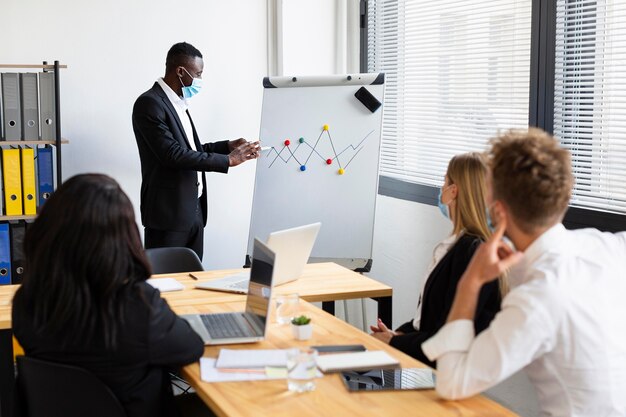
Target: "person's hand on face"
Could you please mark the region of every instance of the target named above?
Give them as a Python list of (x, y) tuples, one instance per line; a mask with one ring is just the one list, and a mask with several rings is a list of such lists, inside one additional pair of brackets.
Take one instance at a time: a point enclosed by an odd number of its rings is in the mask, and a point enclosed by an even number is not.
[(480, 245), (476, 251), (465, 272), (462, 279), (466, 283), (471, 282), (480, 286), (495, 279), (500, 276), (508, 269), (521, 260), (523, 253), (515, 251), (507, 244), (502, 240), (506, 227), (507, 221), (503, 211), (499, 210), (498, 216), (494, 214), (493, 220), (496, 226), (496, 230), (488, 240)]

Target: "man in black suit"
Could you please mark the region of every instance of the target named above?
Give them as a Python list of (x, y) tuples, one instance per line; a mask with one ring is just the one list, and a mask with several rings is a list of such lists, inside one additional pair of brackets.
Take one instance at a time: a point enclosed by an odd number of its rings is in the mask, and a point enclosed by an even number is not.
[(227, 173), (229, 168), (258, 157), (261, 150), (258, 142), (249, 142), (244, 139), (201, 144), (193, 122), (187, 108), (189, 99), (201, 90), (202, 84), (203, 61), (201, 53), (193, 46), (184, 42), (173, 45), (167, 55), (165, 76), (157, 80), (151, 89), (142, 94), (134, 104), (132, 120), (141, 162), (142, 175), (141, 198), (141, 218), (145, 229), (144, 244), (146, 248), (182, 246), (192, 248), (202, 260), (203, 251), (203, 232), (207, 219), (206, 171)]

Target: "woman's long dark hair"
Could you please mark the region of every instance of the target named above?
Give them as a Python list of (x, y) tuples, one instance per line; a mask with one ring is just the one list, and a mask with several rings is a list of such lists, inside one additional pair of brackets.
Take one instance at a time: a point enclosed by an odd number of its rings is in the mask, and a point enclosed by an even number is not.
[(150, 276), (151, 270), (142, 246), (131, 202), (115, 180), (105, 175), (97, 174), (84, 174), (75, 176), (63, 183), (43, 206), (37, 219), (27, 230), (25, 241), (25, 266), (23, 282), (14, 299), (15, 311), (26, 311), (33, 320), (35, 329), (40, 335), (58, 338), (62, 344), (87, 343), (93, 340), (102, 341), (107, 348), (115, 348), (119, 324), (124, 322), (123, 299), (137, 281), (144, 281)]

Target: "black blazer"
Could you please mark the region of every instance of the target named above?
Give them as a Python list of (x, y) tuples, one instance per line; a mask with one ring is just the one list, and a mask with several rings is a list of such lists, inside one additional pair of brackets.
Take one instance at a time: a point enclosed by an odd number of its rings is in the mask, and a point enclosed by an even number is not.
[[(416, 331), (413, 326), (413, 320), (407, 322), (396, 330), (406, 334), (392, 337), (390, 345), (435, 368), (435, 363), (429, 360), (422, 351), (421, 344), (435, 334), (445, 324), (453, 302), (458, 282), (468, 265), (475, 251), (481, 243), (480, 239), (474, 236), (463, 234), (435, 267), (427, 279), (422, 296), (422, 307), (420, 323), (420, 330)], [(474, 327), (477, 334), (486, 328), (500, 308), (501, 298), (497, 279), (483, 286), (480, 293), (474, 323)]]
[(124, 323), (119, 323), (119, 333), (116, 350), (105, 349), (101, 341), (95, 340), (90, 343), (85, 342), (63, 347), (55, 337), (42, 337), (34, 331), (32, 318), (27, 308), (17, 312), (15, 306), (12, 313), (14, 334), (24, 349), (27, 356), (55, 362), (70, 364), (89, 370), (102, 380), (117, 396), (129, 417), (166, 417), (179, 415), (174, 403), (168, 370), (197, 361), (202, 356), (204, 349), (203, 341), (190, 327), (186, 321), (178, 317), (161, 297), (158, 291), (143, 281), (131, 288), (124, 302), (125, 314)]
[[(133, 128), (140, 156), (142, 176), (141, 197), (141, 213), (142, 223), (145, 227), (159, 230), (186, 231), (190, 229), (195, 218), (195, 213), (198, 196), (197, 179), (197, 171), (202, 171), (202, 180), (204, 191), (200, 199), (204, 222), (206, 226), (207, 214), (206, 179), (203, 171), (228, 172), (229, 165), (228, 150), (228, 141), (223, 141), (201, 145), (192, 120), (194, 148), (186, 135), (182, 124), (172, 104), (159, 84), (155, 83), (151, 89), (141, 95), (134, 104), (132, 118)], [(203, 152), (195, 151), (201, 147)]]

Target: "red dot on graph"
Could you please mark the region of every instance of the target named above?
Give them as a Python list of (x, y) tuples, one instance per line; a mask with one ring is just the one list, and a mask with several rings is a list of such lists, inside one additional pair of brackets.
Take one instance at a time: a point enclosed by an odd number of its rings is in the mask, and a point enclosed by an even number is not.
[(288, 139), (284, 141), (284, 145), (287, 146), (291, 145), (290, 144), (290, 140)]
[(326, 162), (329, 166), (330, 165), (332, 164), (332, 159), (327, 159)]

